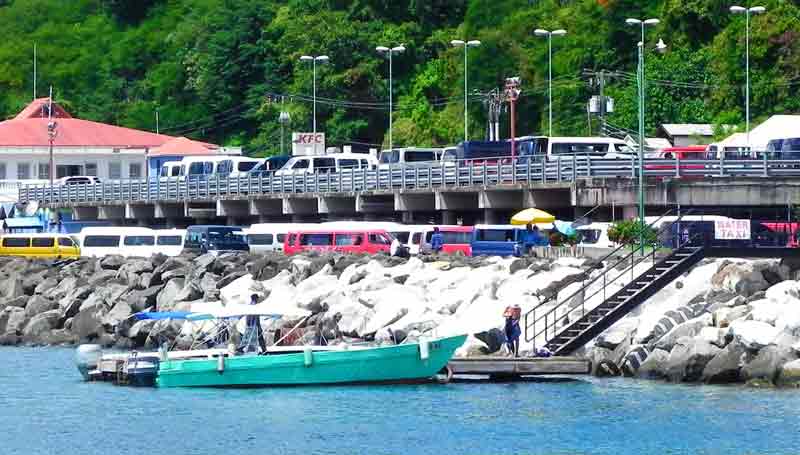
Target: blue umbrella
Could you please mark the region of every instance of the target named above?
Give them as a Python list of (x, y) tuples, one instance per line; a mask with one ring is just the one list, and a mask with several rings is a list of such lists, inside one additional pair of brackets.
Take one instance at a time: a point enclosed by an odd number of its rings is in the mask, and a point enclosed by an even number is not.
[(566, 236), (571, 236), (576, 233), (576, 229), (572, 225), (572, 223), (557, 220), (553, 222), (556, 230)]

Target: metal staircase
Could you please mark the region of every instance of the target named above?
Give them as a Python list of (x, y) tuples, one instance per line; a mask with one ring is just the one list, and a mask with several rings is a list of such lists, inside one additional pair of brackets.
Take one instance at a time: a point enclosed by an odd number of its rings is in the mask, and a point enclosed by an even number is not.
[[(620, 247), (605, 258), (619, 258), (607, 261), (608, 265), (598, 274), (583, 283), (580, 289), (560, 301), (553, 302), (556, 298), (550, 299), (536, 306), (525, 315), (525, 340), (532, 343), (535, 350), (538, 342), (555, 355), (568, 355), (594, 338), (700, 261), (705, 255), (705, 248), (697, 238), (688, 238), (664, 257), (659, 258), (655, 247), (647, 254), (642, 254), (638, 249), (625, 255), (619, 254), (627, 247)], [(630, 281), (611, 295), (607, 297), (608, 286), (621, 281), (629, 275)], [(651, 266), (636, 277), (635, 272), (640, 263), (643, 267), (649, 261)], [(585, 305), (593, 299), (602, 299), (601, 303), (587, 310)]]

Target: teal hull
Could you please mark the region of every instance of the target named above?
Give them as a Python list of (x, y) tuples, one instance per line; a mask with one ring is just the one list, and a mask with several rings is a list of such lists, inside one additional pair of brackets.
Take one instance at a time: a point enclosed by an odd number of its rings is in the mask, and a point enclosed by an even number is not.
[(225, 358), (224, 365), (220, 365), (218, 359), (184, 360), (165, 361), (160, 364), (156, 382), (158, 387), (244, 387), (361, 383), (378, 382), (404, 382), (431, 378), (446, 366), (456, 350), (464, 343), (466, 335), (428, 341), (428, 358), (423, 360), (420, 347), (418, 343), (375, 348), (317, 352), (305, 353), (242, 356)]

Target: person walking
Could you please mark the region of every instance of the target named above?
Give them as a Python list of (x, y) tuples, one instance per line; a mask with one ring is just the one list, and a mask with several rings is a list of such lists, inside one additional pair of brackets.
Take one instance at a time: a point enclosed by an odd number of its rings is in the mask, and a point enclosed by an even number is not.
[(443, 248), (443, 236), (438, 227), (434, 227), (433, 233), (431, 237), (431, 249), (433, 252), (440, 253)]
[(518, 357), (519, 353), (519, 339), (521, 335), (520, 323), (521, 315), (521, 308), (517, 303), (511, 307), (507, 307), (504, 313), (505, 321), (505, 328), (506, 342), (509, 353), (515, 357)]

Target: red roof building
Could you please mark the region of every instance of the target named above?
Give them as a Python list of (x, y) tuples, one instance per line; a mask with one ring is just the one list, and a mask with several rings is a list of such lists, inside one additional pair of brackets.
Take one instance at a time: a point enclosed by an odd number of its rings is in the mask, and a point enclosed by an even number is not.
[[(161, 161), (168, 156), (172, 159), (180, 159), (184, 156), (218, 154), (241, 154), (241, 149), (227, 149), (211, 144), (145, 131), (74, 118), (63, 107), (47, 98), (40, 98), (34, 100), (12, 119), (0, 122), (0, 180), (49, 180), (50, 138), (47, 125), (52, 121), (55, 125), (55, 136), (52, 143), (57, 178), (74, 175), (94, 175), (103, 179), (112, 179), (144, 178), (147, 174), (147, 161), (150, 156), (164, 158), (154, 158), (155, 162)], [(153, 163), (150, 167), (158, 168), (158, 163)]]

